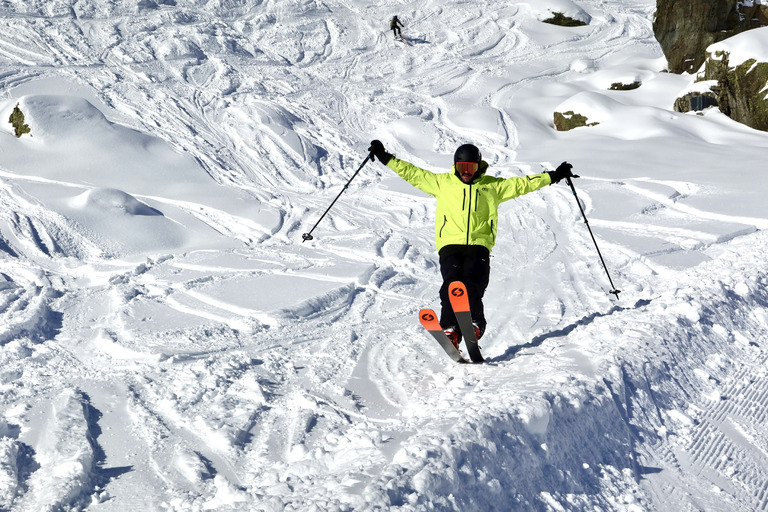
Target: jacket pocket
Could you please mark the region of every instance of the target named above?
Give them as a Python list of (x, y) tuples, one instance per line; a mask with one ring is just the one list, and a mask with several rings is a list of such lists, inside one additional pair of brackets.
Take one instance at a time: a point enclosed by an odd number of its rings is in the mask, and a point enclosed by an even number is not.
[(441, 238), (443, 234), (443, 230), (444, 230), (447, 224), (448, 220), (447, 221), (447, 216), (444, 215), (444, 221), (439, 231), (439, 237)]

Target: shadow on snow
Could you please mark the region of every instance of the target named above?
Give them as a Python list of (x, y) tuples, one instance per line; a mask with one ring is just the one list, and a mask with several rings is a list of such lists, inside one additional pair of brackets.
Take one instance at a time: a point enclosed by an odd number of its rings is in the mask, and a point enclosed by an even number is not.
[(625, 307), (615, 306), (605, 313), (596, 312), (560, 329), (534, 337), (531, 341), (525, 344), (512, 346), (503, 354), (497, 357), (486, 359), (486, 362), (491, 363), (507, 361), (511, 360), (521, 351), (527, 348), (535, 348), (541, 346), (547, 339), (554, 338), (565, 337), (578, 327), (584, 326), (588, 325), (598, 318), (612, 315), (618, 312), (639, 308), (650, 304), (650, 300), (640, 300), (630, 307)]

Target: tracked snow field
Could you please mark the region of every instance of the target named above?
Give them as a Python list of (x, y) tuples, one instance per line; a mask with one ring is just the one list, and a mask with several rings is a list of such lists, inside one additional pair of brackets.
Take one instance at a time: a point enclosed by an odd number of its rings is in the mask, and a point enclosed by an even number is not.
[[(768, 284), (764, 155), (768, 136), (731, 121), (714, 108), (700, 115), (675, 113), (671, 105), (694, 78), (670, 74), (651, 29), (653, 0), (406, 1), (380, 6), (358, 0), (141, 0), (5, 0), (0, 7), (0, 511), (74, 510), (484, 510), (591, 511), (768, 510), (767, 370)], [(400, 158), (446, 173), (457, 145), (476, 143), (495, 176), (519, 176), (551, 170), (566, 159), (575, 166), (578, 199), (563, 183), (503, 204), (485, 308), (490, 327), (481, 342), (485, 365), (455, 365), (417, 323), (418, 309), (438, 306), (439, 264), (433, 241), (434, 201), (372, 161), (345, 187), (376, 138)], [(573, 110), (600, 124), (563, 133), (554, 130), (552, 113)], [(576, 201), (580, 201), (620, 296), (615, 298)], [(588, 24), (567, 29), (542, 22), (558, 11)], [(18, 105), (31, 132), (17, 138), (7, 120)], [(388, 20), (398, 14), (407, 43), (393, 40)], [(613, 83), (642, 83), (629, 92), (608, 90)], [(308, 241), (301, 240), (341, 192)]]

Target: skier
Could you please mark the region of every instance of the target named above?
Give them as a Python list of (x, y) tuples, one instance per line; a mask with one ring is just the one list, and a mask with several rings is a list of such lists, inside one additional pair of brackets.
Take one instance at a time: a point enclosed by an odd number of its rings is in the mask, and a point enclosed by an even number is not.
[(402, 39), (402, 33), (400, 27), (405, 27), (399, 20), (396, 14), (392, 19), (390, 23), (390, 28), (393, 32), (396, 39), (398, 38)]
[(561, 163), (556, 170), (522, 177), (499, 178), (485, 175), (489, 165), (482, 159), (480, 150), (473, 144), (462, 144), (454, 153), (453, 173), (434, 173), (397, 158), (387, 152), (380, 141), (372, 140), (368, 151), (377, 159), (415, 187), (435, 197), (437, 202), (435, 236), (443, 282), (440, 291), (441, 308), (440, 324), (457, 350), (462, 337), (448, 295), (448, 285), (454, 281), (462, 281), (466, 287), (477, 340), (484, 334), (486, 327), (482, 298), (489, 283), (490, 267), (490, 252), (495, 243), (498, 223), (498, 208), (500, 203), (539, 189), (568, 177), (577, 177), (571, 171), (572, 165), (566, 162)]

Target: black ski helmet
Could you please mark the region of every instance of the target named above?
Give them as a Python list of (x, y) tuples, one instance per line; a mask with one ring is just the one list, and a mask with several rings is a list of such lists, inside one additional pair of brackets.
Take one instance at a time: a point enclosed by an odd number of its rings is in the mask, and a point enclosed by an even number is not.
[(475, 145), (471, 144), (464, 144), (459, 147), (456, 151), (454, 155), (454, 164), (457, 162), (475, 162), (479, 164), (482, 160), (482, 156), (479, 149)]

